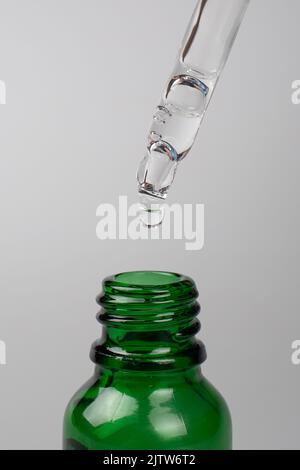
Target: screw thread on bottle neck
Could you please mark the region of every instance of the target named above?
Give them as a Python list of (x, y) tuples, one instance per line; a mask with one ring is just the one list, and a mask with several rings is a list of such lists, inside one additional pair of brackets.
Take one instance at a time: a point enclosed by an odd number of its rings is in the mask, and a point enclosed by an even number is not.
[(146, 272), (123, 273), (105, 279), (103, 283), (103, 291), (96, 300), (102, 308), (96, 318), (103, 326), (102, 338), (94, 343), (91, 350), (91, 359), (97, 364), (116, 369), (154, 370), (163, 370), (186, 369), (203, 362), (206, 358), (205, 346), (195, 338), (201, 327), (197, 315), (201, 309), (197, 301), (198, 292), (194, 283), (190, 278), (177, 274), (162, 272)]

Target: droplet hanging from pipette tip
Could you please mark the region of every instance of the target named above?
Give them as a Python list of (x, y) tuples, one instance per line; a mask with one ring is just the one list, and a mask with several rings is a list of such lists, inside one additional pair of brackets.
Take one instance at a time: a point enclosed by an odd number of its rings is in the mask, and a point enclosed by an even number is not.
[(140, 212), (139, 214), (141, 223), (145, 226), (150, 229), (159, 227), (163, 221), (164, 215), (164, 209), (161, 203), (157, 202), (157, 198), (144, 194), (140, 194)]

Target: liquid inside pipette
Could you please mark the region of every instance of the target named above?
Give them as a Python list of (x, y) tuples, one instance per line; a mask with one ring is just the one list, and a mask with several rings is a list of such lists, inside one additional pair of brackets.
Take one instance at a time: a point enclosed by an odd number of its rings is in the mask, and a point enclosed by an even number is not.
[(163, 216), (163, 210), (159, 209), (160, 205), (166, 198), (170, 187), (174, 179), (178, 166), (188, 153), (193, 145), (218, 77), (203, 77), (191, 70), (186, 70), (180, 63), (176, 72), (172, 77), (161, 102), (154, 115), (148, 138), (147, 152), (138, 169), (138, 190), (140, 195), (141, 211), (141, 219), (145, 224), (145, 219), (154, 222), (146, 224), (150, 227), (157, 224), (159, 210), (162, 223)]

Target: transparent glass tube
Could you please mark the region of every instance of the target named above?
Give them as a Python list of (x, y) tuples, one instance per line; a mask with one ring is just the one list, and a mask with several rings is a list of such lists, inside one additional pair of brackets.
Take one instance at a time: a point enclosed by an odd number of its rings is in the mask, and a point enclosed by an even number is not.
[(137, 176), (138, 182), (138, 189), (143, 207), (148, 211), (160, 201), (167, 197), (168, 191), (174, 179), (178, 165), (186, 156), (192, 147), (221, 72), (226, 62), (246, 10), (250, 0), (199, 0), (186, 33), (174, 70), (168, 82), (159, 105), (156, 109), (148, 137), (147, 152), (139, 167)]

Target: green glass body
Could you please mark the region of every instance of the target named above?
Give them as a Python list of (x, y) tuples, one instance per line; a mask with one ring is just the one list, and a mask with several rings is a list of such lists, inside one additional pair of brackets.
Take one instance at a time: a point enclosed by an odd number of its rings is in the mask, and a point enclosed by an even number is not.
[(67, 450), (83, 449), (94, 450), (230, 450), (232, 445), (232, 434), (230, 413), (224, 400), (217, 390), (203, 377), (200, 366), (206, 357), (204, 345), (195, 337), (200, 328), (197, 316), (199, 305), (196, 301), (198, 293), (192, 280), (181, 275), (156, 272), (137, 272), (117, 275), (104, 280), (104, 293), (97, 299), (102, 308), (98, 317), (104, 326), (102, 339), (92, 345), (91, 358), (96, 364), (94, 376), (72, 397), (65, 413), (63, 447)]

